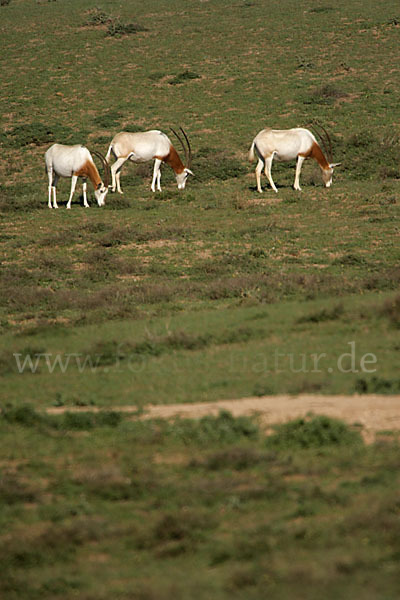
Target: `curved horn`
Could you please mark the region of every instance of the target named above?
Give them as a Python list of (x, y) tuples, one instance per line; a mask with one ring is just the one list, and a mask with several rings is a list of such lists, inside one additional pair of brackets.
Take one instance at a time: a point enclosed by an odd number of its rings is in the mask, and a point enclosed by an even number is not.
[[(323, 125), (316, 121), (313, 121), (310, 126), (320, 139), (322, 143), (324, 149), (327, 155), (329, 162), (333, 162), (333, 157), (332, 144), (331, 139), (327, 131)], [(321, 132), (322, 129), (322, 134)]]
[(104, 182), (105, 187), (108, 187), (110, 182), (110, 167), (104, 156), (100, 152), (96, 151), (92, 151), (92, 153), (100, 159), (103, 165), (104, 171)]
[(180, 129), (182, 133), (183, 134), (187, 144), (188, 151), (187, 164), (188, 168), (191, 168), (192, 159), (192, 155), (191, 146), (188, 137), (186, 133), (182, 127), (180, 127)]
[(318, 125), (322, 130), (324, 133), (329, 146), (328, 156), (330, 161), (331, 163), (333, 159), (333, 154), (331, 138), (326, 129), (322, 124), (318, 123)]
[(191, 160), (191, 151), (190, 144), (189, 144), (187, 136), (183, 129), (180, 126), (180, 129), (182, 132), (187, 143), (187, 148), (185, 145), (180, 135), (171, 127), (172, 128), (170, 128), (172, 132), (176, 137), (180, 143), (184, 152), (185, 156), (185, 160), (186, 166), (190, 168)]

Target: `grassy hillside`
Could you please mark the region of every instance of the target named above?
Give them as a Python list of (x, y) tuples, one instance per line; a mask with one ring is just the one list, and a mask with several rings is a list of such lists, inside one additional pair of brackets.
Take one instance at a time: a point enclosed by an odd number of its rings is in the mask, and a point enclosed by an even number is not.
[[(362, 2), (313, 3), (306, 7), (287, 0), (272, 8), (261, 2), (126, 2), (121, 6), (114, 3), (12, 1), (1, 6), (2, 63), (1, 210), (2, 288), (0, 310), (3, 335), (0, 363), (8, 399), (33, 401), (37, 404), (100, 404), (186, 401), (278, 392), (319, 391), (323, 392), (398, 391), (396, 328), (399, 322), (398, 281), (398, 191), (400, 146), (397, 54), (399, 34), (397, 2), (369, 6)], [(126, 165), (121, 176), (125, 195), (109, 194), (105, 210), (94, 205), (84, 212), (77, 197), (71, 212), (64, 210), (70, 182), (59, 182), (59, 212), (48, 210), (43, 154), (52, 141), (81, 142), (104, 153), (113, 134), (122, 129), (160, 128), (168, 132), (170, 126), (183, 125), (192, 140), (195, 175), (183, 193), (178, 193), (171, 170), (164, 166), (162, 194), (150, 193), (151, 165)], [(302, 173), (303, 193), (293, 192), (294, 165), (274, 165), (273, 171), (279, 194), (255, 192), (254, 166), (247, 163), (247, 150), (256, 132), (266, 126), (288, 127), (305, 124), (315, 117), (325, 124), (333, 139), (335, 160), (341, 160), (332, 189), (323, 189), (318, 167), (306, 163)]]
[[(321, 417), (292, 423), (267, 439), (255, 420), (234, 419), (228, 414), (199, 421), (143, 422), (111, 411), (115, 406), (154, 403), (187, 402), (280, 393), (400, 393), (398, 366), (400, 310), (399, 282), (400, 74), (398, 63), (400, 16), (398, 2), (372, 3), (361, 1), (264, 2), (260, 0), (158, 0), (90, 3), (84, 0), (0, 1), (1, 68), (0, 191), (1, 232), (0, 367), (2, 399), (0, 421), (0, 521), (1, 597), (8, 599), (91, 600), (238, 599), (325, 599), (397, 600), (399, 543), (398, 439), (383, 434), (372, 447), (363, 446), (358, 430)], [(126, 165), (122, 172), (123, 196), (109, 193), (105, 208), (97, 208), (90, 189), (90, 209), (83, 209), (78, 193), (71, 211), (65, 210), (70, 183), (61, 180), (58, 190), (59, 211), (48, 211), (43, 154), (52, 142), (83, 143), (103, 154), (116, 131), (158, 128), (168, 133), (170, 127), (184, 126), (192, 142), (194, 177), (180, 194), (169, 167), (163, 167), (163, 193), (150, 192), (151, 165)], [(319, 169), (310, 162), (303, 165), (301, 194), (293, 191), (294, 165), (273, 165), (273, 176), (280, 193), (256, 193), (254, 167), (246, 159), (253, 136), (266, 125), (285, 129), (319, 119), (331, 133), (335, 161), (342, 161), (330, 190), (323, 189)], [(51, 406), (103, 406), (105, 412), (48, 417), (42, 409)]]
[(223, 414), (198, 421), (134, 422), (111, 412), (45, 417), (26, 406), (5, 411), (0, 417), (0, 450), (6, 461), (0, 487), (1, 525), (8, 533), (0, 536), (0, 554), (2, 566), (1, 595), (8, 600), (63, 599), (101, 600), (112, 597), (122, 600), (211, 599), (233, 598), (240, 600), (277, 599), (332, 600), (353, 595), (362, 600), (398, 598), (399, 512), (399, 444), (382, 438), (375, 446), (363, 446), (358, 432), (327, 418), (300, 420), (280, 428), (267, 440), (254, 421)]

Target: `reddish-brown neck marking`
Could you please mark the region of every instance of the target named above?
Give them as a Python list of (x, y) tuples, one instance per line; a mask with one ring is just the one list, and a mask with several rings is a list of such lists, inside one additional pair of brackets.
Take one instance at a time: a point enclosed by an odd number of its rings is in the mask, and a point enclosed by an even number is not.
[(322, 169), (329, 169), (330, 167), (329, 163), (327, 160), (318, 143), (314, 143), (312, 147), (309, 155), (317, 161)]
[(96, 190), (100, 183), (101, 185), (101, 179), (99, 174), (97, 168), (94, 163), (88, 160), (84, 164), (78, 171), (73, 174), (79, 177), (89, 178), (93, 185)]
[(173, 146), (171, 145), (169, 153), (163, 157), (159, 156), (155, 157), (158, 158), (167, 164), (173, 169), (176, 174), (179, 174), (183, 172), (185, 168), (178, 154)]

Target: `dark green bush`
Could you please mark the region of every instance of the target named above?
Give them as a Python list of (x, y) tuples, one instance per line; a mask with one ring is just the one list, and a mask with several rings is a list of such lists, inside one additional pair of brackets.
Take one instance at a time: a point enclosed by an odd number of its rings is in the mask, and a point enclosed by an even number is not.
[(168, 427), (167, 433), (186, 443), (192, 443), (207, 444), (212, 442), (227, 443), (247, 438), (254, 439), (258, 437), (259, 433), (258, 425), (250, 418), (246, 417), (234, 417), (227, 411), (221, 411), (217, 417), (211, 416), (205, 416), (198, 421), (182, 419), (178, 419)]
[(239, 177), (247, 173), (247, 167), (238, 159), (222, 150), (205, 147), (199, 150), (194, 156), (193, 161), (196, 166), (196, 181), (203, 182), (212, 179), (227, 180), (233, 178)]
[(58, 425), (60, 428), (68, 430), (89, 430), (98, 427), (114, 427), (118, 426), (122, 418), (121, 414), (114, 411), (101, 411), (97, 413), (87, 412), (65, 412)]
[(386, 300), (380, 310), (381, 315), (388, 318), (391, 323), (396, 327), (400, 327), (400, 294), (393, 298)]
[(394, 379), (387, 379), (374, 376), (369, 379), (365, 378), (358, 378), (355, 384), (355, 391), (360, 394), (372, 393), (383, 394), (396, 394), (400, 393), (400, 378)]
[[(105, 129), (114, 128), (118, 127), (120, 122), (123, 117), (122, 113), (112, 110), (97, 116), (93, 118), (93, 122), (98, 126)], [(112, 140), (107, 140), (110, 141)]]
[(112, 36), (118, 37), (124, 35), (135, 34), (139, 32), (147, 31), (148, 29), (136, 23), (122, 23), (118, 17), (113, 17), (108, 21), (107, 26), (107, 35)]
[(267, 446), (281, 450), (301, 448), (319, 448), (327, 446), (351, 446), (362, 443), (362, 439), (358, 431), (355, 431), (341, 421), (324, 416), (316, 416), (308, 418), (300, 418), (274, 427), (275, 432), (267, 438)]
[(23, 404), (19, 406), (7, 405), (1, 408), (0, 418), (8, 422), (22, 425), (26, 427), (36, 427), (41, 424), (53, 429), (72, 430), (87, 430), (99, 427), (117, 427), (120, 423), (122, 419), (122, 414), (114, 411), (100, 411), (96, 413), (90, 412), (66, 412), (59, 416), (48, 415), (35, 410), (30, 404)]
[(179, 74), (178, 74), (171, 80), (169, 82), (170, 85), (176, 85), (181, 84), (194, 79), (200, 79), (201, 77), (200, 75), (196, 73), (189, 70), (185, 70), (185, 71)]
[(84, 24), (88, 26), (97, 26), (107, 24), (112, 17), (104, 11), (97, 7), (93, 8), (88, 10), (86, 14), (87, 14), (87, 18)]
[(28, 404), (22, 404), (18, 406), (8, 405), (1, 408), (1, 419), (2, 419), (10, 423), (14, 423), (29, 427), (35, 426), (40, 423), (44, 422), (44, 417), (34, 409), (34, 407)]
[(300, 324), (303, 323), (317, 323), (331, 320), (335, 320), (339, 318), (343, 315), (344, 310), (343, 305), (339, 303), (330, 308), (324, 308), (320, 310), (315, 311), (307, 315), (305, 315), (297, 319), (296, 323)]
[[(32, 144), (39, 146), (52, 143), (52, 142), (69, 141), (71, 136), (75, 135), (75, 131), (67, 126), (56, 124), (46, 124), (34, 121), (23, 125), (19, 125), (10, 130), (7, 135), (9, 144), (15, 147), (23, 147)], [(82, 139), (84, 139), (84, 135), (82, 133)]]

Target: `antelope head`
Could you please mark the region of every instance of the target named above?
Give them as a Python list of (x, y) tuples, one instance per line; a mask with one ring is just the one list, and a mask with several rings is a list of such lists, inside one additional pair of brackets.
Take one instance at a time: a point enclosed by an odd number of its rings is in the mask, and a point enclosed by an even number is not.
[(100, 181), (94, 193), (99, 206), (103, 206), (105, 203), (105, 198), (107, 194), (110, 182), (110, 167), (104, 156), (100, 152), (92, 151), (92, 154), (98, 157), (102, 163), (104, 170), (104, 180)]
[(175, 130), (171, 128), (172, 133), (176, 136), (182, 147), (185, 157), (185, 164), (184, 168), (182, 172), (176, 174), (176, 180), (178, 185), (178, 189), (184, 189), (186, 184), (187, 177), (195, 174), (191, 171), (192, 155), (191, 148), (189, 140), (187, 135), (181, 126), (180, 130), (185, 140), (186, 146), (182, 138)]
[(322, 177), (325, 187), (330, 187), (332, 183), (332, 180), (334, 168), (341, 165), (341, 163), (334, 163), (333, 160), (332, 142), (330, 137), (325, 127), (316, 121), (315, 121), (310, 124), (310, 128), (316, 135), (320, 140), (328, 162), (328, 167), (322, 169)]

